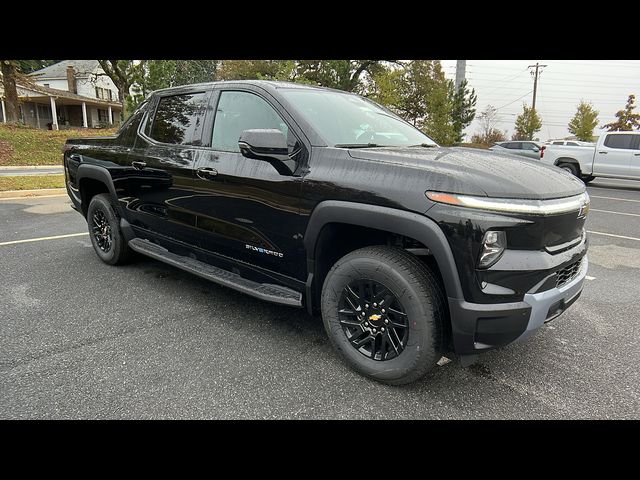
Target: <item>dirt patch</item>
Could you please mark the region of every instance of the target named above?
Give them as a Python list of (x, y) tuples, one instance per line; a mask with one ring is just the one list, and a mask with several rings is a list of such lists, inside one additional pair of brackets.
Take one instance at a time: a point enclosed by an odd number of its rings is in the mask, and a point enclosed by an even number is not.
[(0, 166), (8, 164), (13, 156), (14, 151), (12, 147), (8, 142), (0, 140)]

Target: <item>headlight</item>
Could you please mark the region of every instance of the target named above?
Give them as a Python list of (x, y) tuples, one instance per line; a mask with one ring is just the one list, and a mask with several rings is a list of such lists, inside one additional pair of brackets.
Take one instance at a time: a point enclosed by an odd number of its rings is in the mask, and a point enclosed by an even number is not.
[(579, 211), (589, 204), (589, 197), (586, 192), (575, 196), (556, 199), (542, 200), (518, 199), (507, 199), (472, 196), (439, 192), (428, 192), (424, 193), (429, 199), (435, 202), (470, 208), (509, 213), (522, 214), (540, 215), (544, 216), (565, 213), (573, 211)]
[(502, 255), (506, 247), (506, 236), (504, 231), (487, 230), (483, 238), (481, 249), (478, 260), (478, 268), (487, 268), (494, 264)]

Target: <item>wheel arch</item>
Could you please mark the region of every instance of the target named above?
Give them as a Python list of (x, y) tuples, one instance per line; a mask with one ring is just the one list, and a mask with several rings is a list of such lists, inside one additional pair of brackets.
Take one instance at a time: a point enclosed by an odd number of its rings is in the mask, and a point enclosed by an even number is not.
[(319, 247), (318, 240), (322, 240), (321, 233), (326, 226), (333, 224), (341, 224), (369, 228), (409, 238), (417, 241), (429, 249), (440, 271), (447, 296), (454, 298), (464, 298), (462, 292), (454, 258), (446, 238), (438, 225), (431, 219), (421, 214), (380, 206), (341, 201), (323, 201), (313, 210), (303, 240), (306, 251), (308, 275), (306, 285), (306, 297), (307, 309), (311, 313), (314, 307), (315, 287), (322, 281), (318, 256)]
[(554, 164), (555, 166), (559, 166), (562, 164), (570, 164), (575, 165), (579, 177), (581, 174), (581, 167), (580, 163), (577, 159), (570, 157), (560, 157), (555, 160)]
[[(117, 196), (113, 180), (108, 170), (105, 168), (94, 165), (89, 165), (83, 164), (78, 167), (77, 176), (78, 187), (80, 192), (82, 214), (86, 217), (88, 206), (93, 196), (100, 193), (109, 193), (115, 201)], [(120, 210), (118, 202), (116, 204)]]

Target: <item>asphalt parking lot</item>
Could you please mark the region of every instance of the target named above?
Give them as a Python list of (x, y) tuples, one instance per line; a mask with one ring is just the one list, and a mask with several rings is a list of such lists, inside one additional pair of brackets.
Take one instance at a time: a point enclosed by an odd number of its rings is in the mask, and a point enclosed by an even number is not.
[[(301, 310), (269, 304), (216, 285), (148, 258), (120, 268), (101, 264), (91, 247), (83, 218), (70, 208), (67, 197), (0, 199), (0, 419), (188, 418), (227, 419), (610, 419), (640, 418), (640, 182), (597, 180), (588, 188), (592, 203), (586, 229), (590, 232), (589, 275), (582, 297), (568, 312), (544, 327), (529, 341), (484, 354), (476, 365), (464, 369), (455, 360), (435, 369), (420, 381), (405, 387), (390, 387), (365, 379), (344, 366), (333, 352), (319, 320)], [(64, 236), (31, 242), (17, 241)]]

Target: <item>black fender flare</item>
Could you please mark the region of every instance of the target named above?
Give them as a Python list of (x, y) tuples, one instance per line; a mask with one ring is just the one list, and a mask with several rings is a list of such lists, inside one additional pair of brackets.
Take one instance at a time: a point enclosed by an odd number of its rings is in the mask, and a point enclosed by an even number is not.
[(311, 285), (315, 268), (316, 244), (320, 232), (325, 225), (331, 223), (341, 223), (368, 227), (413, 238), (428, 247), (439, 265), (447, 296), (451, 298), (464, 299), (453, 254), (446, 238), (442, 230), (433, 220), (422, 214), (381, 206), (342, 201), (327, 200), (322, 202), (316, 206), (310, 217), (303, 240), (307, 256), (308, 275), (307, 282), (307, 299), (308, 309), (311, 309), (311, 302), (312, 294)]
[[(127, 241), (136, 237), (129, 223), (126, 219), (125, 211), (120, 201), (119, 202), (111, 174), (107, 168), (99, 166), (87, 164), (82, 164), (78, 167), (77, 174), (77, 184), (79, 189), (82, 182), (82, 180), (87, 178), (99, 181), (105, 185), (113, 199), (120, 216), (120, 226)], [(81, 203), (81, 209), (88, 208), (88, 205), (84, 207)], [(82, 202), (82, 194), (80, 193), (81, 197), (80, 199)]]
[(117, 196), (113, 180), (110, 173), (106, 168), (94, 165), (86, 164), (81, 164), (77, 170), (77, 184), (79, 189), (83, 179), (91, 179), (99, 181), (105, 185), (113, 199), (117, 200)]

